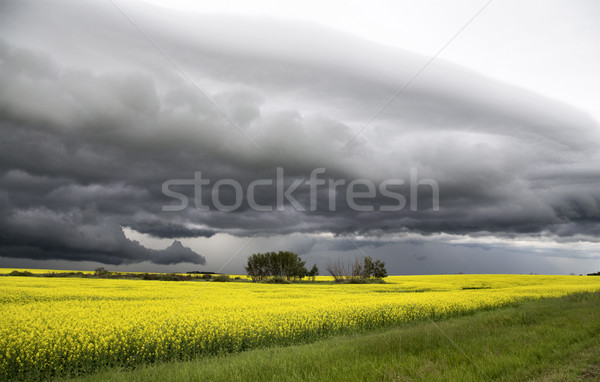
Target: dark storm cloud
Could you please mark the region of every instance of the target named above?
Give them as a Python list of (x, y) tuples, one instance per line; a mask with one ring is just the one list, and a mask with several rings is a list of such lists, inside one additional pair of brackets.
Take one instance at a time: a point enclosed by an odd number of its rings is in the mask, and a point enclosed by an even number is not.
[(172, 238), (209, 237), (213, 236), (216, 232), (211, 230), (201, 229), (189, 228), (182, 224), (169, 223), (165, 223), (158, 221), (135, 221), (130, 224), (129, 227), (139, 232), (151, 235), (151, 236), (163, 238)]
[(107, 264), (118, 265), (147, 261), (157, 264), (173, 264), (183, 262), (198, 264), (204, 264), (206, 259), (177, 241), (165, 250), (152, 250), (144, 247), (137, 242), (127, 239), (118, 223), (109, 218), (99, 217), (99, 213), (92, 206), (82, 210), (75, 210), (64, 213), (58, 213), (42, 208), (4, 212), (0, 222), (0, 253), (6, 257), (29, 258), (43, 260), (51, 258), (70, 260), (92, 260)]
[[(74, 3), (65, 11), (45, 3), (6, 3), (0, 19), (0, 176), (2, 217), (1, 256), (90, 260), (113, 264), (149, 261), (160, 264), (182, 262), (203, 263), (203, 258), (177, 243), (163, 251), (152, 251), (124, 237), (121, 226), (162, 238), (210, 237), (217, 232), (245, 235), (331, 232), (337, 235), (358, 233), (374, 237), (388, 233), (415, 232), (428, 236), (440, 232), (471, 235), (486, 231), (498, 235), (550, 233), (566, 240), (598, 235), (600, 216), (598, 126), (590, 117), (567, 105), (492, 80), (454, 65), (437, 60), (372, 123), (340, 152), (369, 118), (428, 58), (365, 42), (314, 26), (266, 20), (200, 15), (183, 15), (125, 2), (119, 4), (135, 23), (238, 125), (234, 127), (107, 2)], [(174, 178), (192, 179), (196, 170), (213, 182), (228, 177), (240, 182), (244, 190), (256, 178), (274, 179), (277, 166), (284, 168), (287, 181), (308, 177), (315, 167), (325, 167), (327, 177), (344, 180), (402, 178), (408, 183), (398, 189), (409, 199), (410, 168), (418, 169), (419, 177), (437, 180), (440, 190), (440, 211), (433, 211), (430, 189), (419, 189), (419, 211), (357, 213), (340, 195), (334, 212), (327, 209), (327, 193), (320, 194), (317, 211), (296, 211), (292, 208), (270, 213), (252, 211), (245, 200), (237, 211), (227, 213), (189, 208), (181, 212), (162, 212), (162, 206), (174, 203), (162, 193), (162, 182)], [(275, 189), (262, 188), (256, 199), (259, 204), (275, 206)], [(309, 187), (300, 187), (293, 196), (308, 209)], [(218, 198), (226, 205), (236, 200), (225, 188)], [(379, 195), (369, 203), (377, 207), (394, 202)], [(261, 148), (257, 149), (238, 131), (238, 127)], [(193, 201), (193, 190), (184, 187), (180, 189)], [(211, 205), (211, 192), (205, 192), (203, 201)]]

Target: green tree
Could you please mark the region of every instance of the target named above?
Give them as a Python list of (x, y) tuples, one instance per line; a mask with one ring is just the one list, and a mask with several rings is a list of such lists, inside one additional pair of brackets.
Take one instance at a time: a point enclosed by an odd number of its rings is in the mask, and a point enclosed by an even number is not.
[(361, 273), (362, 278), (369, 278), (374, 275), (374, 271), (375, 267), (374, 263), (371, 257), (367, 256), (363, 259), (362, 273), (362, 275)]
[(260, 281), (266, 277), (269, 273), (269, 253), (258, 253), (251, 255), (248, 259), (246, 269), (247, 274), (251, 277), (253, 282)]
[(307, 276), (308, 272), (305, 267), (305, 261), (300, 258), (297, 254), (289, 251), (281, 251), (277, 252), (272, 252), (258, 253), (251, 255), (248, 259), (246, 269), (247, 274), (251, 277), (253, 281), (260, 281), (268, 277), (280, 277), (289, 280), (293, 279), (297, 280)]
[(308, 271), (308, 275), (314, 283), (315, 280), (317, 275), (319, 275), (319, 270), (316, 264), (315, 263), (309, 272)]
[(387, 271), (385, 268), (385, 262), (379, 261), (381, 260), (376, 260), (373, 265), (373, 269), (372, 273), (373, 277), (380, 279), (384, 278), (388, 276)]

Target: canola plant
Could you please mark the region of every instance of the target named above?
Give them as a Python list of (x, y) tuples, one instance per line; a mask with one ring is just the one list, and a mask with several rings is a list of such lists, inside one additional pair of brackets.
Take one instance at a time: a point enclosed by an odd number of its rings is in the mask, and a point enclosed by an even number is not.
[(526, 300), (600, 290), (600, 277), (508, 275), (442, 275), (438, 276), (391, 276), (386, 279), (386, 284), (342, 284), (326, 283), (264, 284), (245, 282), (220, 283), (212, 282), (175, 282), (79, 278), (0, 277), (0, 378), (43, 379), (60, 376), (82, 374), (113, 366), (127, 367), (139, 364), (233, 352), (264, 346), (305, 342), (329, 335), (402, 324), (414, 320), (429, 318), (434, 320), (466, 314), (473, 311), (494, 308)]

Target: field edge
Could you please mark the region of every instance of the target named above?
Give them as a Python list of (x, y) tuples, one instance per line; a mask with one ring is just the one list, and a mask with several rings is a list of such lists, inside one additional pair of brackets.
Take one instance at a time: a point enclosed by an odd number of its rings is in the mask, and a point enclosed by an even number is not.
[(376, 330), (375, 332), (331, 337), (308, 344), (262, 348), (224, 356), (204, 357), (196, 360), (170, 362), (143, 366), (131, 371), (116, 369), (76, 378), (60, 379), (75, 382), (107, 381), (248, 380), (350, 380), (387, 380), (402, 381), (425, 380), (540, 380), (600, 380), (600, 291), (524, 302), (493, 310), (477, 312), (471, 315), (435, 322), (418, 322), (391, 329)]

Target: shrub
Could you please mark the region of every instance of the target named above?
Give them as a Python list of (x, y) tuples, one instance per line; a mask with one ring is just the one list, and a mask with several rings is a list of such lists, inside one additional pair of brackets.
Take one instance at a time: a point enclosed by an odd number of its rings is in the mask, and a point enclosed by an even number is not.
[(174, 273), (169, 273), (171, 274), (162, 274), (158, 275), (158, 280), (165, 281), (181, 281), (181, 280), (180, 276)]
[(351, 284), (364, 284), (368, 283), (368, 279), (364, 278), (353, 277), (346, 280), (346, 283)]
[(63, 272), (59, 273), (55, 272), (49, 272), (41, 275), (43, 277), (62, 277), (60, 278), (67, 277), (86, 277), (86, 275), (82, 272)]
[(282, 284), (289, 284), (290, 282), (283, 277), (279, 276), (274, 276), (276, 277), (269, 278), (262, 281), (263, 283)]
[(27, 271), (19, 271), (15, 270), (10, 273), (9, 272), (9, 276), (32, 276), (32, 273)]
[(375, 278), (350, 278), (342, 282), (344, 283), (351, 284), (385, 284), (385, 281), (381, 279)]
[(215, 282), (230, 282), (231, 280), (231, 278), (229, 276), (224, 274), (222, 274), (215, 276), (212, 280)]
[(100, 267), (95, 269), (95, 275), (98, 276), (106, 276), (110, 275), (110, 272), (105, 269), (106, 268)]

